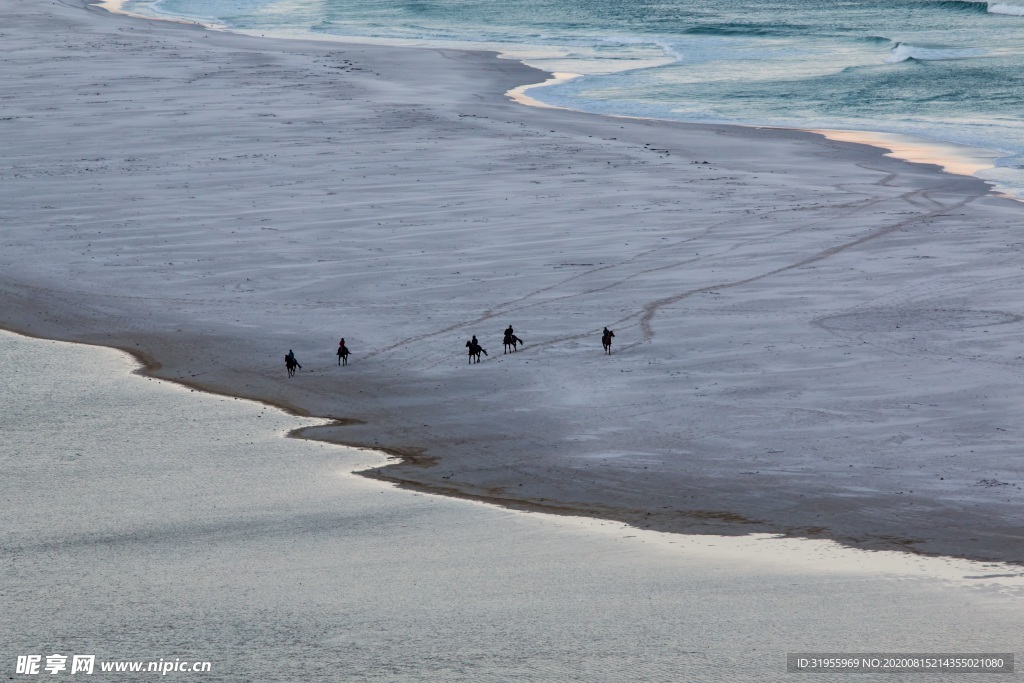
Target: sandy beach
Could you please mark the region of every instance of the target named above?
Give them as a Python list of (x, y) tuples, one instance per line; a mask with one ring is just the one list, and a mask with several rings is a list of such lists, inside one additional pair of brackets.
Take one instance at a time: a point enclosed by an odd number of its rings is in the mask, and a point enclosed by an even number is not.
[[(146, 360), (152, 374), (217, 393), (248, 397), (339, 421), (309, 435), (404, 456), (374, 475), (411, 486), (518, 507), (588, 514), (666, 531), (731, 534), (762, 532), (829, 538), (854, 546), (1022, 562), (1024, 310), (1020, 203), (990, 195), (982, 181), (886, 157), (882, 149), (825, 139), (812, 133), (612, 118), (521, 105), (504, 93), (549, 75), (493, 54), (267, 39), (117, 15), (73, 0), (43, 4), (0, 0), (3, 69), (0, 73), (0, 326), (29, 335), (123, 348)], [(479, 365), (467, 365), (464, 342), (475, 334), (489, 353)], [(516, 354), (502, 354), (501, 332), (509, 324), (526, 343)], [(602, 353), (599, 331), (606, 325), (617, 333), (611, 357)], [(334, 354), (340, 336), (353, 352), (349, 366), (338, 368)], [(281, 357), (291, 348), (304, 367), (288, 379)]]
[[(293, 417), (264, 404), (209, 394), (130, 374), (137, 364), (117, 350), (29, 338), (1, 331), (0, 499), (3, 503), (0, 657), (9, 680), (83, 674), (99, 681), (132, 680), (128, 662), (165, 680), (234, 681), (538, 682), (707, 681), (791, 681), (788, 653), (868, 649), (937, 652), (953, 647), (1012, 659), (1024, 622), (1024, 571), (1018, 566), (894, 552), (864, 552), (821, 540), (683, 535), (640, 530), (614, 521), (519, 512), (477, 502), (408, 491), (352, 473), (387, 461), (381, 454), (281, 436), (323, 420)], [(957, 681), (963, 673), (936, 671), (901, 674), (899, 681)], [(92, 669), (74, 670), (75, 657), (95, 657)], [(892, 673), (857, 674), (858, 680), (891, 680)], [(39, 673), (17, 664), (35, 654)]]

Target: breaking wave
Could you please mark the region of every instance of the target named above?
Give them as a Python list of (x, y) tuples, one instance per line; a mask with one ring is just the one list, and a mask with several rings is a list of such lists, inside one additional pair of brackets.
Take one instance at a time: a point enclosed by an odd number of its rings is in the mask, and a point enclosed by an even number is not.
[(1000, 14), (1014, 16), (1024, 16), (1024, 6), (1005, 3), (988, 3), (988, 12), (996, 14)]
[(988, 4), (987, 0), (926, 0), (919, 3), (919, 6), (962, 12), (983, 13), (988, 11)]
[(911, 45), (904, 43), (897, 43), (889, 57), (885, 59), (885, 63), (897, 63), (912, 59), (924, 61), (947, 60), (961, 59), (982, 56), (986, 54), (985, 50), (978, 48), (925, 47)]
[(1024, 16), (1024, 5), (988, 0), (927, 0), (920, 5), (938, 7), (943, 9), (967, 12), (983, 12), (1015, 16)]

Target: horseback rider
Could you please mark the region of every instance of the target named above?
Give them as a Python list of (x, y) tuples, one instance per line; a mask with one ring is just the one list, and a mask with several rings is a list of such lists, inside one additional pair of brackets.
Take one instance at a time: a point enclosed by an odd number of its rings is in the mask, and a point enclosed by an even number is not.
[(289, 349), (289, 351), (286, 357), (286, 362), (293, 364), (300, 369), (302, 366), (298, 362), (294, 354), (293, 350)]
[(606, 327), (605, 327), (603, 331), (602, 338), (602, 344), (607, 354), (611, 352), (611, 339), (615, 336), (613, 332)]
[(504, 331), (503, 345), (504, 344), (506, 353), (517, 350), (517, 345), (524, 342), (514, 334), (513, 328), (510, 324)]
[(487, 355), (487, 351), (480, 345), (475, 335), (473, 335), (471, 340), (467, 341), (466, 345), (469, 355), (469, 360), (471, 363), (475, 361), (479, 362), (479, 354)]

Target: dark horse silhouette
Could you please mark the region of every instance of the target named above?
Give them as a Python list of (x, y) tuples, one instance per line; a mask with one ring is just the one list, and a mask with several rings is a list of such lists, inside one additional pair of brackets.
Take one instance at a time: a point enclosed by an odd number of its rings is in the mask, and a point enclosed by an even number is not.
[(337, 351), (338, 361), (339, 365), (347, 365), (349, 353), (349, 350), (345, 344), (341, 343)]
[(477, 342), (475, 337), (471, 340), (466, 342), (466, 346), (468, 351), (468, 357), (469, 363), (474, 363), (472, 362), (480, 363), (480, 354), (487, 355), (486, 350)]
[(290, 377), (294, 376), (297, 368), (301, 369), (301, 366), (292, 354), (290, 354), (285, 356), (285, 363), (288, 375)]
[(516, 352), (518, 344), (525, 344), (525, 342), (512, 333), (506, 330), (503, 341), (505, 353), (512, 352)]
[(606, 327), (605, 327), (603, 331), (602, 338), (602, 343), (604, 350), (606, 354), (611, 354), (611, 350), (612, 338), (615, 336), (613, 332)]

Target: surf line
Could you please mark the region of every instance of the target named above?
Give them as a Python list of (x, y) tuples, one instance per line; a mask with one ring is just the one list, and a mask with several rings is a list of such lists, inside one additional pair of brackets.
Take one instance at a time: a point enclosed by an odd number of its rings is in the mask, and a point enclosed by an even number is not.
[(553, 72), (548, 79), (540, 83), (530, 84), (516, 87), (506, 92), (505, 95), (514, 101), (523, 105), (549, 109), (559, 109), (571, 111), (576, 111), (568, 107), (564, 107), (547, 104), (526, 94), (531, 89), (566, 83), (582, 77), (582, 74), (567, 72)]
[(889, 150), (885, 156), (910, 162), (936, 165), (949, 174), (974, 176), (977, 172), (995, 167), (995, 160), (1006, 155), (993, 150), (952, 143), (933, 141), (901, 134), (869, 131), (830, 129), (810, 129), (810, 132), (817, 133), (831, 140), (865, 145)]

